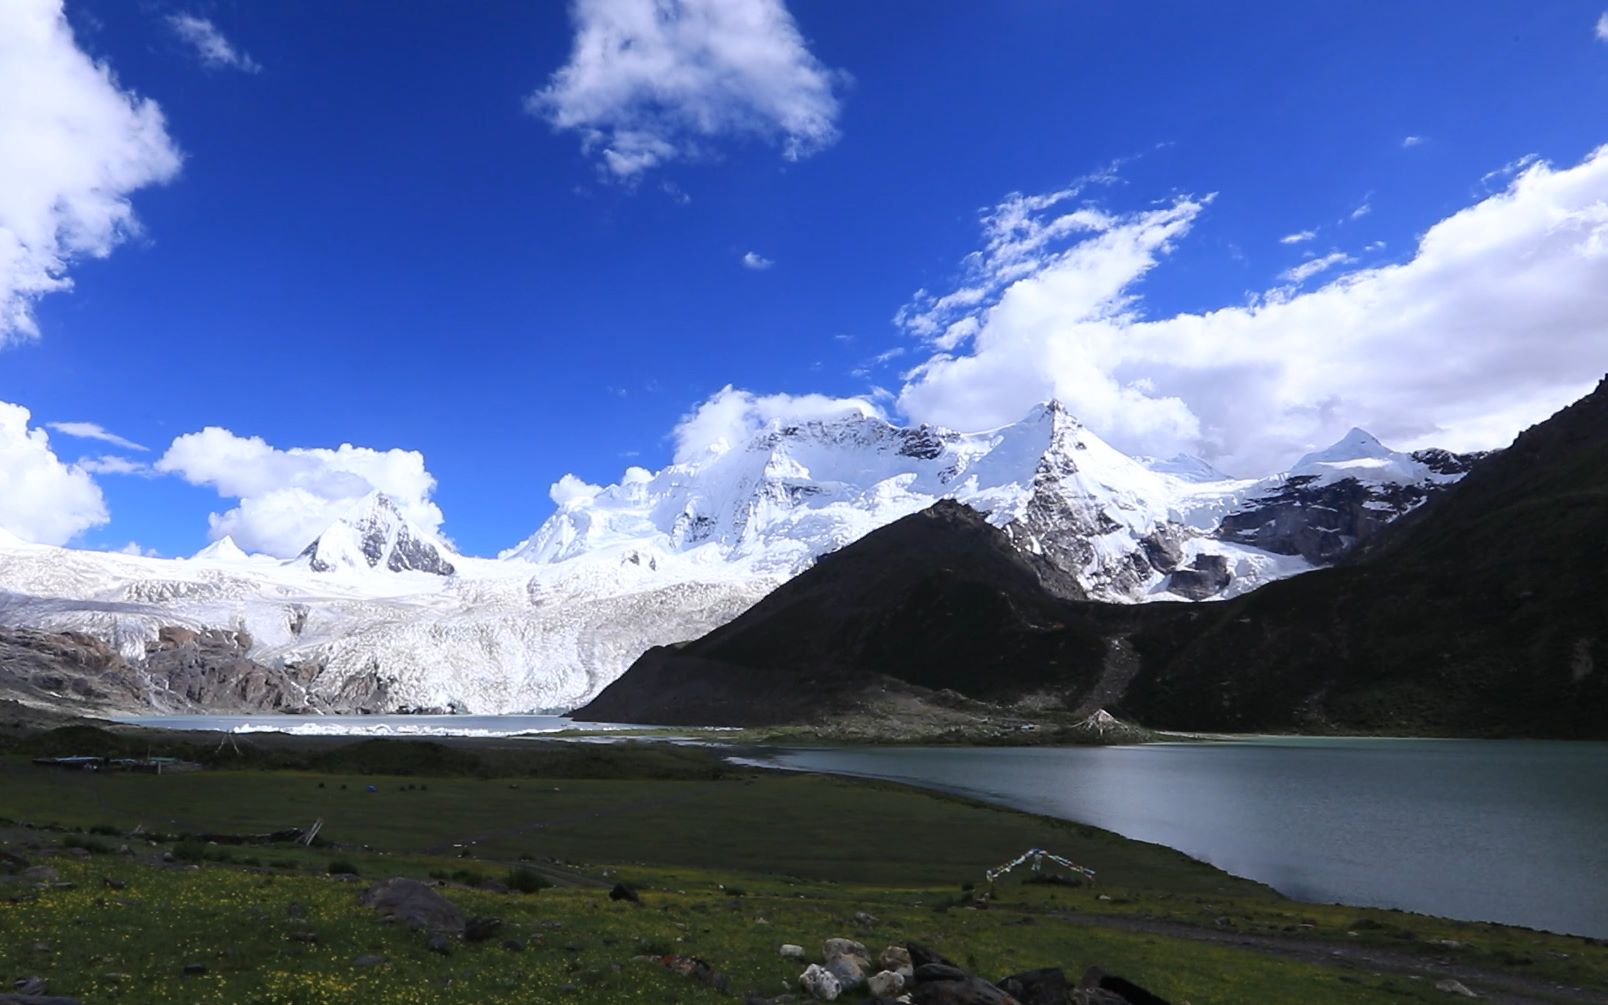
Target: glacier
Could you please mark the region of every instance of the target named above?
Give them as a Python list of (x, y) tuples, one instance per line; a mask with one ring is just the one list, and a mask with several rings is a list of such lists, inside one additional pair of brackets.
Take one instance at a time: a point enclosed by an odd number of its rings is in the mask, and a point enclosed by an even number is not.
[[(349, 711), (447, 710), (492, 713), (563, 711), (591, 699), (648, 647), (696, 638), (731, 619), (822, 555), (942, 498), (954, 498), (987, 513), (1066, 595), (1116, 603), (1217, 600), (1317, 567), (1463, 474), (1467, 459), (1440, 451), (1399, 454), (1358, 429), (1282, 473), (1257, 479), (1231, 479), (1198, 458), (1134, 459), (1102, 441), (1057, 402), (1046, 402), (1012, 425), (968, 434), (932, 426), (905, 427), (859, 412), (808, 422), (772, 421), (747, 439), (653, 471), (631, 467), (616, 484), (563, 493), (557, 510), (527, 539), (492, 559), (458, 555), (446, 540), (409, 523), (391, 499), (372, 493), (289, 561), (245, 553), (227, 537), (182, 560), (32, 545), (0, 531), (0, 625), (88, 635), (108, 643), (134, 668), (162, 643), (162, 629), (226, 629), (256, 663), (295, 670), (310, 709)], [(157, 710), (196, 710), (156, 689), (151, 702)]]

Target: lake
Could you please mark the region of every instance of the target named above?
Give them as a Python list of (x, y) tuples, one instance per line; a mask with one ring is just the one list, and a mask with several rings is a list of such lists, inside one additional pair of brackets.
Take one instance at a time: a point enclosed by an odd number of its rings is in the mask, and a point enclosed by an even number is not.
[(969, 795), (1007, 806), (1099, 826), (1130, 837), (1170, 846), (1232, 873), (1263, 882), (1296, 899), (1396, 908), (1468, 920), (1494, 921), (1580, 935), (1608, 938), (1608, 743), (1391, 739), (1256, 738), (1224, 742), (1059, 748), (816, 748), (780, 750), (765, 760), (779, 766), (893, 780)]
[[(1608, 939), (1608, 743), (1399, 739), (1247, 738), (1232, 741), (1107, 747), (943, 748), (883, 747), (796, 748), (769, 752), (762, 764), (893, 780), (967, 795), (1011, 807), (1099, 826), (1132, 838), (1163, 844), (1298, 899), (1396, 908), (1468, 920), (1493, 921)], [(166, 728), (392, 736), (503, 736), (617, 728), (554, 716), (200, 716), (132, 716), (123, 721)]]

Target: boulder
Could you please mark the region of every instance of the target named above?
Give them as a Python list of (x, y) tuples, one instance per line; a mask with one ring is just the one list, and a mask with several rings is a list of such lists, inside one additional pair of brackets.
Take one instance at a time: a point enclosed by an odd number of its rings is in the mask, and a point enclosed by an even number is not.
[(923, 982), (920, 976), (924, 968), (917, 968), (917, 986), (909, 998), (914, 1005), (1020, 1005), (1008, 993), (980, 978), (964, 973), (957, 979), (946, 979)]
[(824, 941), (823, 946), (823, 957), (827, 962), (840, 958), (850, 958), (860, 965), (863, 970), (870, 968), (870, 959), (866, 947), (861, 943), (847, 938), (832, 938)]
[(846, 992), (858, 990), (866, 984), (866, 969), (854, 956), (838, 956), (827, 960), (825, 967), (837, 980), (841, 991)]
[(782, 944), (777, 951), (782, 958), (797, 960), (803, 960), (805, 955), (803, 947), (795, 944)]
[(869, 977), (866, 983), (869, 993), (874, 996), (888, 998), (896, 998), (904, 991), (905, 979), (900, 973), (890, 970), (883, 970)]
[(36, 865), (23, 868), (18, 875), (23, 881), (43, 886), (60, 881), (60, 873), (52, 867), (47, 865)]
[(907, 952), (913, 968), (929, 964), (938, 964), (953, 967), (954, 963), (923, 944), (912, 942), (907, 944)]
[(1437, 991), (1469, 998), (1476, 998), (1480, 996), (1457, 980), (1448, 978), (1436, 982), (1434, 986)]
[(917, 965), (914, 969), (913, 975), (916, 983), (963, 980), (971, 976), (964, 970), (951, 964), (945, 963), (924, 963)]
[(461, 911), (432, 887), (420, 881), (402, 878), (393, 878), (376, 883), (361, 895), (360, 902), (376, 910), (385, 922), (401, 924), (438, 934), (463, 935), (466, 923)]
[(1064, 972), (1058, 968), (1040, 968), (1013, 975), (998, 982), (997, 986), (1012, 996), (1023, 1005), (1065, 1005), (1069, 998), (1072, 988)]
[(832, 972), (816, 964), (810, 964), (799, 977), (799, 986), (815, 999), (822, 1001), (832, 1001), (837, 999), (841, 992), (840, 984)]
[(887, 946), (878, 957), (878, 965), (884, 970), (896, 972), (908, 982), (912, 979), (914, 968), (909, 950), (899, 946)]
[(1099, 967), (1089, 967), (1072, 993), (1072, 1001), (1078, 1005), (1171, 1005), (1166, 1000), (1124, 978), (1106, 973)]
[(614, 901), (626, 901), (634, 903), (641, 903), (640, 896), (634, 888), (624, 883), (616, 883), (609, 893), (609, 898)]

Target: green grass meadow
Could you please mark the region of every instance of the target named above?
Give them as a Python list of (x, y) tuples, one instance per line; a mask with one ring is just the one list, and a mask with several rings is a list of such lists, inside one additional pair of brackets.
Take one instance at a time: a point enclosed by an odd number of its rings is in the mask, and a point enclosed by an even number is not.
[[(1426, 976), (1385, 972), (1232, 944), (1131, 929), (1123, 919), (1310, 942), (1337, 941), (1432, 959), (1452, 953), (1481, 968), (1591, 987), (1608, 986), (1608, 948), (1585, 940), (1380, 911), (1296, 903), (1167, 850), (1084, 827), (879, 783), (742, 770), (707, 778), (432, 777), (292, 770), (212, 770), (162, 776), (56, 772), (0, 756), (0, 849), (59, 873), (50, 887), (0, 875), (0, 978), (44, 977), (51, 992), (94, 1002), (336, 1003), (716, 1002), (733, 999), (644, 958), (671, 953), (700, 956), (727, 976), (733, 992), (776, 996), (793, 989), (800, 966), (776, 955), (779, 943), (799, 943), (815, 954), (826, 937), (851, 936), (873, 948), (919, 940), (989, 977), (1054, 964), (1076, 976), (1093, 963), (1189, 1005), (1259, 1002), (1391, 1003), (1448, 1001)], [(444, 892), (468, 915), (501, 918), (498, 937), (434, 954), (419, 933), (380, 924), (357, 897), (370, 881), (394, 875), (452, 877)], [(984, 870), (1037, 845), (1098, 870), (1097, 883), (1078, 887), (1003, 881), (983, 908)], [(194, 834), (252, 834), (305, 825), (324, 821), (317, 846), (201, 844)], [(512, 868), (531, 868), (556, 885), (530, 893), (492, 892), (472, 884), (505, 879)], [(622, 878), (642, 890), (642, 905), (610, 901), (607, 889)], [(358, 879), (330, 876), (331, 863), (358, 870)]]

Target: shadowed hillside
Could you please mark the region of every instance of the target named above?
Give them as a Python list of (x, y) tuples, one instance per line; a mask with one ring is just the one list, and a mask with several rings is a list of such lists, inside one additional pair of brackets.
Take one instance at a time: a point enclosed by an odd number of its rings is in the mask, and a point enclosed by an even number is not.
[[(1068, 711), (1095, 688), (1109, 708), (1156, 728), (1239, 731), (1346, 731), (1577, 737), (1608, 736), (1608, 429), (1607, 380), (1594, 393), (1519, 436), (1511, 448), (1480, 461), (1464, 481), (1382, 534), (1349, 564), (1285, 580), (1222, 604), (1117, 606), (1067, 600), (1048, 592), (1033, 566), (996, 530), (964, 506), (946, 502), (884, 528), (831, 555), (729, 624), (686, 646), (654, 648), (579, 714), (594, 720), (751, 725), (818, 720), (893, 682), (990, 701), (1050, 694)], [(1138, 670), (1117, 675), (1115, 655), (1134, 653)]]

